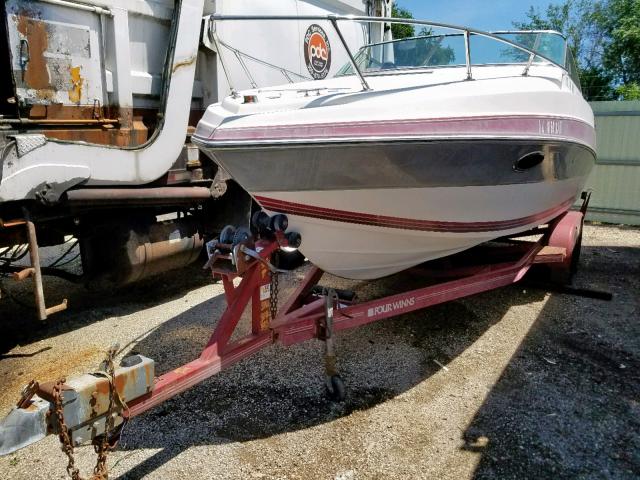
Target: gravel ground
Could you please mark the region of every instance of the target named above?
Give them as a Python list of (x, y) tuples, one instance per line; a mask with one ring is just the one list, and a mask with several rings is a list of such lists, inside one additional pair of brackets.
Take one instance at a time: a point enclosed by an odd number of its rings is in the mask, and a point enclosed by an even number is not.
[[(467, 478), (636, 478), (640, 477), (640, 229), (590, 225), (586, 227), (580, 271), (575, 280), (576, 286), (613, 292), (612, 302), (559, 294), (520, 284), (339, 334), (337, 342), (340, 369), (349, 392), (345, 403), (329, 403), (323, 394), (322, 345), (315, 340), (291, 347), (272, 346), (137, 418), (126, 427), (119, 449), (110, 455), (111, 478), (271, 478), (282, 479)], [(124, 354), (135, 351), (156, 359), (159, 374), (197, 356), (224, 304), (222, 289), (196, 267), (165, 275), (121, 291), (94, 294), (60, 280), (46, 278), (49, 304), (68, 296), (71, 308), (42, 326), (31, 321), (31, 312), (16, 302), (32, 304), (29, 287), (4, 281), (0, 306), (0, 415), (4, 416), (29, 378), (47, 379), (94, 369), (110, 342), (120, 342)], [(65, 478), (65, 461), (55, 437), (0, 459), (0, 478), (23, 479)], [(364, 299), (410, 288), (417, 281), (405, 274), (374, 282), (349, 282), (326, 276), (322, 284), (353, 289)], [(78, 465), (89, 473), (95, 458), (91, 447), (77, 449)], [(304, 268), (286, 276), (284, 295), (304, 273)]]

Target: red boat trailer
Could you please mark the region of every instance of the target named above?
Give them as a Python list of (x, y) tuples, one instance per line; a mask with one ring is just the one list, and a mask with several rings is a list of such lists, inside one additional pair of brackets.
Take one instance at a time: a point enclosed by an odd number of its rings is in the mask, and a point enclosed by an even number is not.
[[(583, 195), (584, 203), (580, 211), (565, 212), (545, 226), (520, 235), (541, 235), (537, 241), (517, 241), (513, 237), (501, 239), (505, 246), (497, 246), (480, 264), (448, 267), (445, 276), (458, 278), (406, 292), (361, 303), (341, 299), (339, 294), (331, 289), (314, 289), (325, 272), (313, 265), (302, 282), (275, 315), (272, 278), (278, 274), (268, 261), (276, 250), (289, 245), (283, 231), (275, 232), (274, 238), (256, 241), (252, 257), (247, 256), (238, 269), (220, 268), (210, 261), (213, 275), (223, 281), (227, 307), (199, 358), (158, 377), (150, 394), (129, 403), (128, 417), (136, 416), (157, 405), (275, 342), (291, 345), (315, 338), (325, 342), (327, 389), (332, 399), (344, 398), (344, 387), (337, 371), (332, 338), (334, 333), (501, 287), (517, 282), (536, 264), (545, 264), (551, 267), (552, 278), (567, 280), (575, 269), (581, 244), (581, 233), (589, 196)], [(252, 332), (239, 340), (229, 341), (250, 300), (252, 308)], [(233, 283), (235, 277), (242, 277), (237, 288)], [(516, 259), (504, 261), (504, 257), (516, 255)], [(244, 245), (238, 249), (249, 251)]]
[[(300, 245), (300, 236), (294, 232), (287, 233), (287, 218), (280, 214), (271, 217), (260, 211), (252, 221), (259, 233), (257, 241), (247, 228), (225, 227), (219, 238), (207, 244), (209, 260), (206, 266), (223, 284), (227, 305), (208, 342), (197, 359), (155, 378), (153, 360), (137, 355), (123, 359), (118, 369), (114, 367), (111, 354), (101, 371), (66, 381), (28, 384), (18, 404), (0, 424), (0, 454), (9, 453), (36, 441), (51, 433), (58, 434), (70, 462), (68, 471), (73, 472), (73, 446), (92, 440), (98, 452), (98, 471), (106, 472), (106, 454), (112, 441), (117, 440), (123, 422), (152, 408), (276, 342), (291, 345), (315, 338), (325, 342), (326, 391), (332, 399), (341, 400), (345, 397), (345, 387), (338, 373), (333, 338), (337, 332), (494, 289), (520, 281), (532, 267), (544, 264), (555, 281), (566, 281), (575, 270), (580, 251), (582, 227), (589, 199), (586, 192), (580, 211), (565, 212), (545, 225), (524, 233), (494, 241), (466, 252), (425, 264), (402, 274), (416, 274), (425, 279), (425, 287), (361, 303), (343, 291), (320, 287), (318, 283), (324, 272), (316, 266), (311, 266), (304, 279), (278, 310), (278, 271), (271, 263), (274, 253), (284, 247)], [(251, 306), (251, 332), (232, 342), (232, 336), (250, 302)], [(527, 236), (537, 236), (537, 240), (525, 240)]]

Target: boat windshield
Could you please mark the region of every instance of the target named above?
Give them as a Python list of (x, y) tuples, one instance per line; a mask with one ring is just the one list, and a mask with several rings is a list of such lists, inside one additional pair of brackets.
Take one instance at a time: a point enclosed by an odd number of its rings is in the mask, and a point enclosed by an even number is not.
[[(466, 65), (466, 50), (464, 33), (435, 34), (424, 29), (422, 33), (414, 37), (388, 41), (364, 46), (355, 54), (355, 61), (363, 75), (390, 73), (394, 70), (403, 70)], [(494, 34), (542, 55), (565, 68), (579, 86), (577, 71), (570, 51), (563, 36), (557, 32), (541, 31), (522, 31), (518, 32), (498, 32)], [(470, 64), (475, 65), (527, 64), (531, 58), (529, 53), (491, 37), (470, 33), (469, 40)], [(354, 74), (353, 67), (349, 62), (338, 71), (337, 76)], [(533, 60), (533, 64), (549, 64), (546, 59), (536, 56)]]

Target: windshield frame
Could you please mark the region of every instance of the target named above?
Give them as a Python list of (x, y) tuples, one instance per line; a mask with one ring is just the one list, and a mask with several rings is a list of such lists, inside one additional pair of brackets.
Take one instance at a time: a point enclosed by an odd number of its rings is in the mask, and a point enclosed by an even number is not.
[[(373, 23), (382, 23), (386, 29), (389, 24), (422, 25), (459, 31), (463, 33), (465, 41), (465, 52), (466, 80), (473, 80), (470, 58), (470, 35), (473, 34), (494, 39), (502, 43), (528, 53), (533, 58), (538, 57), (563, 70), (573, 79), (573, 77), (565, 66), (541, 54), (519, 44), (506, 39), (492, 33), (472, 28), (451, 24), (421, 20), (392, 17), (380, 17), (330, 14), (324, 15), (226, 15), (215, 13), (207, 17), (212, 24), (219, 21), (329, 21), (334, 29), (362, 86), (363, 92), (372, 90), (357, 64), (349, 46), (346, 41), (339, 27), (338, 23), (343, 21)], [(215, 26), (211, 25), (212, 34), (216, 37)], [(523, 76), (528, 76), (528, 68), (524, 68)], [(225, 71), (228, 80), (231, 85), (231, 79)]]
[[(535, 46), (530, 49), (523, 45), (513, 42), (527, 50), (531, 50), (536, 55), (530, 55), (528, 61), (518, 62), (490, 62), (474, 63), (470, 58), (470, 65), (474, 67), (493, 66), (517, 66), (528, 65), (525, 72), (528, 72), (529, 68), (537, 57), (566, 71), (580, 89), (579, 78), (573, 75), (572, 70), (567, 64), (570, 60), (567, 38), (560, 32), (553, 30), (505, 30), (490, 32), (494, 36), (506, 35), (529, 34), (533, 35), (544, 34), (557, 36), (562, 39), (562, 52), (561, 56), (564, 60), (564, 65), (546, 57), (534, 50)], [(461, 62), (444, 65), (404, 66), (382, 70), (367, 71), (360, 68), (364, 76), (376, 76), (414, 73), (420, 70), (427, 70), (445, 68), (458, 68), (466, 65), (466, 62)], [(465, 32), (456, 32), (454, 33), (437, 33), (426, 35), (419, 35), (371, 43), (362, 46), (352, 55), (357, 62), (361, 54), (371, 47), (392, 45), (400, 42), (425, 39), (453, 37), (463, 37)], [(339, 77), (353, 75), (352, 66), (348, 61), (333, 77)], [(477, 35), (472, 31), (470, 36)]]

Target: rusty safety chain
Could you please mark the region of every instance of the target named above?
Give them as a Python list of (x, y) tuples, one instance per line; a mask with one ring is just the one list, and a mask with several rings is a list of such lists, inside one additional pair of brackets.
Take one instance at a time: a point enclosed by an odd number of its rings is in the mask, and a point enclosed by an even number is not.
[(276, 271), (270, 271), (271, 278), (270, 279), (270, 310), (271, 320), (275, 320), (278, 310), (278, 303), (279, 273)]
[[(109, 451), (114, 449), (118, 442), (110, 443), (110, 434), (114, 427), (113, 409), (117, 400), (120, 405), (124, 405), (115, 387), (115, 367), (113, 361), (118, 348), (111, 347), (108, 352), (104, 363), (106, 374), (109, 380), (109, 403), (105, 425), (105, 431), (101, 438), (95, 439), (93, 444), (97, 455), (97, 459), (93, 474), (89, 480), (104, 480), (108, 479), (107, 456)], [(59, 436), (62, 450), (68, 458), (67, 472), (72, 480), (83, 480), (78, 469), (75, 465), (74, 448), (67, 425), (65, 424), (64, 417), (61, 392), (66, 379), (62, 378), (56, 382), (53, 388), (54, 412), (58, 424)]]

